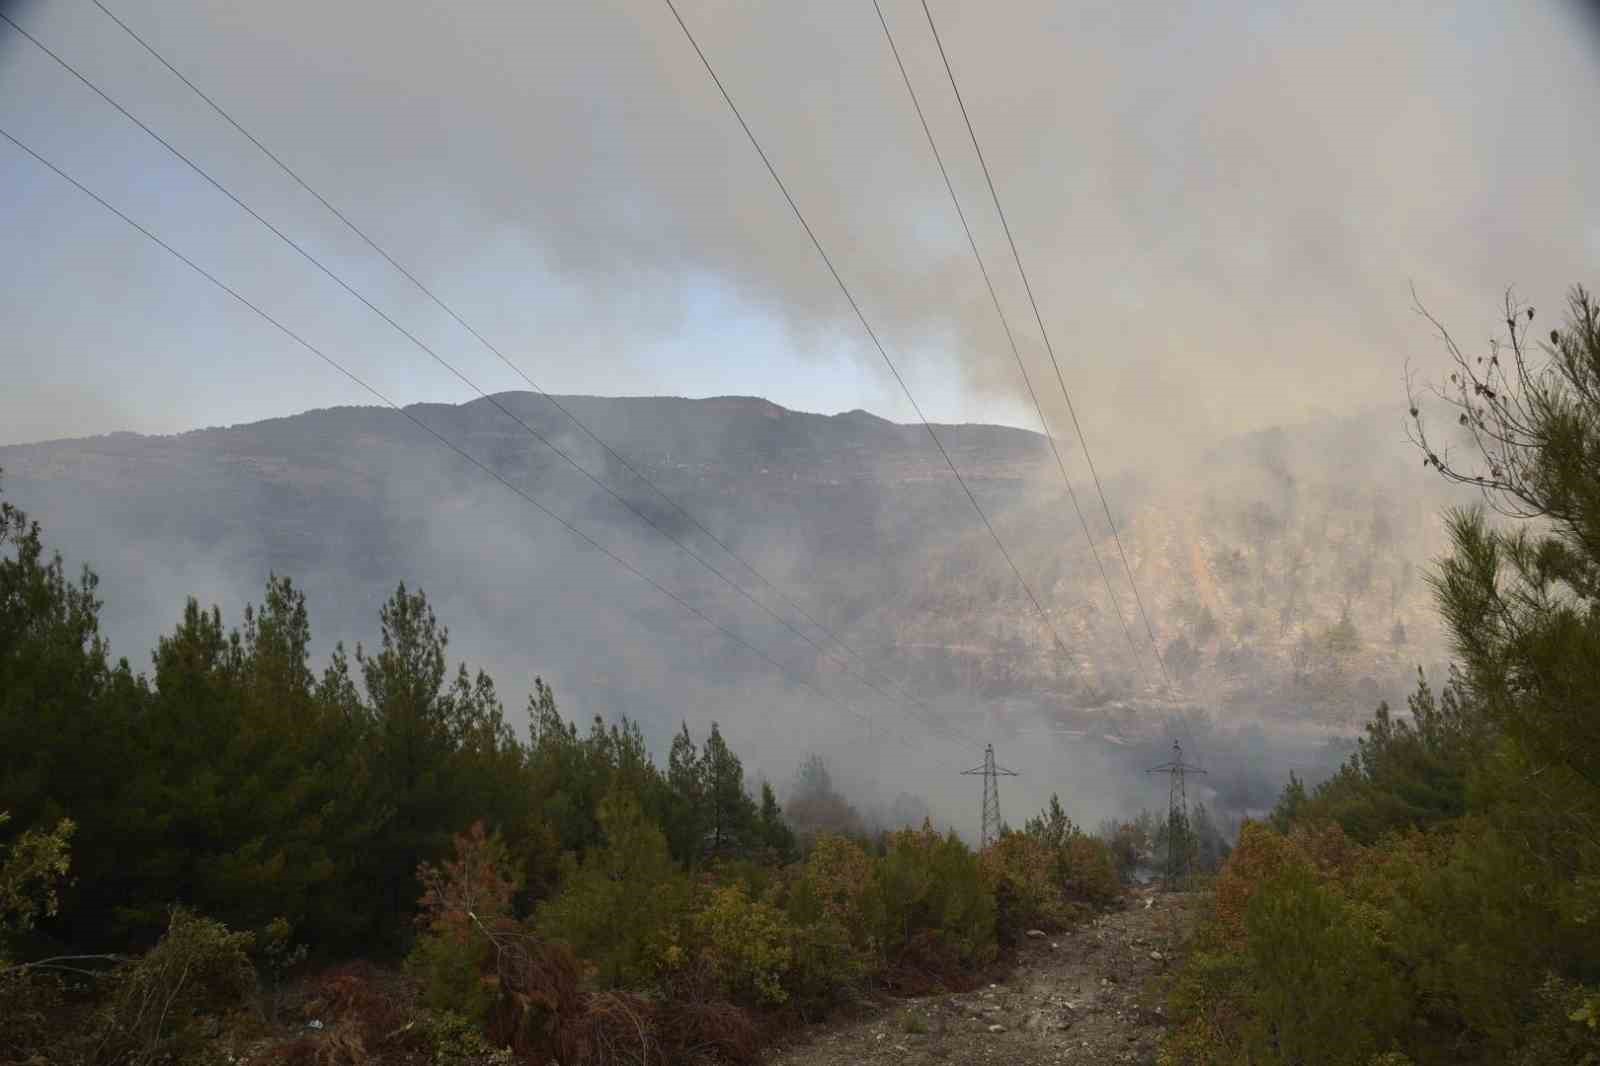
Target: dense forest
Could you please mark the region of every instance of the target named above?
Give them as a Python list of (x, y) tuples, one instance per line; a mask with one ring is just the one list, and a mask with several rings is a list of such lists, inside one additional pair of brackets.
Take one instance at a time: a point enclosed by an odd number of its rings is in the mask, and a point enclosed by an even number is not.
[(1291, 1063), (1311, 1066), (1598, 1063), (1600, 1055), (1600, 670), (1600, 305), (1577, 289), (1564, 324), (1536, 342), (1533, 309), (1507, 300), (1504, 337), (1482, 356), (1467, 354), (1441, 329), (1453, 365), (1434, 395), (1451, 413), (1448, 436), (1429, 424), (1420, 400), (1412, 402), (1413, 437), (1429, 470), (1483, 490), (1487, 507), (1451, 513), (1452, 550), (1432, 576), (1439, 609), (1453, 637), (1458, 666), (1439, 686), (1420, 678), (1406, 716), (1380, 706), (1357, 750), (1340, 772), (1312, 790), (1292, 776), (1268, 824), (1248, 824), (1220, 877), (1192, 954), (1170, 993), (1179, 1025), (1167, 1051), (1172, 1063)]
[[(659, 766), (634, 722), (595, 720), (586, 732), (562, 716), (551, 687), (535, 682), (525, 738), (513, 731), (490, 676), (449, 661), (449, 634), (422, 592), (399, 586), (382, 608), (379, 647), (337, 648), (316, 675), (305, 596), (289, 579), (275, 576), (237, 629), (192, 599), (143, 672), (109, 658), (92, 571), (73, 579), (37, 524), (9, 502), (0, 506), (0, 919), (0, 1062), (545, 1062), (749, 1060), (766, 1036), (869, 987), (907, 992), (969, 984), (998, 963), (1024, 930), (1059, 928), (1118, 898), (1121, 879), (1163, 844), (1150, 819), (1114, 828), (1112, 844), (1079, 830), (1057, 803), (982, 853), (928, 823), (891, 831), (866, 825), (814, 755), (799, 765), (783, 808), (770, 782), (755, 789), (716, 726), (699, 739), (684, 726)], [(321, 1029), (279, 1026), (278, 1000), (290, 981)]]

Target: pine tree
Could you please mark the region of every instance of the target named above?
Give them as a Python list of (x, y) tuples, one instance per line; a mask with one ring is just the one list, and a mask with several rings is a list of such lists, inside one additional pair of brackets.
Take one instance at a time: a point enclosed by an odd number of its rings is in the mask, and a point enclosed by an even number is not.
[(794, 831), (785, 820), (775, 792), (769, 782), (763, 780), (758, 824), (760, 841), (773, 860), (780, 863), (790, 863), (799, 857), (799, 851)]
[(1033, 836), (1052, 849), (1059, 850), (1079, 831), (1065, 812), (1056, 793), (1052, 793), (1049, 804), (1039, 815), (1031, 817), (1025, 822), (1024, 830), (1028, 835)]
[(681, 864), (692, 865), (698, 861), (704, 846), (707, 826), (705, 783), (701, 758), (685, 722), (674, 738), (669, 754), (667, 781), (672, 798), (671, 813), (666, 827), (672, 854)]
[(450, 758), (453, 750), (454, 710), (444, 691), (448, 629), (440, 625), (423, 592), (409, 593), (403, 583), (380, 610), (381, 648), (373, 655), (358, 646), (356, 655), (373, 718), (375, 753), (375, 785), (382, 803), (393, 811), (392, 818), (370, 852), (375, 874), (388, 901), (387, 914), (400, 917), (420, 893), (413, 874), (422, 862), (439, 859), (451, 837)]
[(610, 793), (600, 805), (599, 818), (606, 843), (577, 859), (567, 859), (560, 893), (539, 909), (538, 926), (547, 937), (567, 943), (597, 966), (600, 983), (610, 986), (645, 983), (670, 953), (679, 950), (673, 942), (674, 923), (686, 913), (689, 896), (687, 881), (671, 860), (663, 833), (643, 812), (635, 798), (623, 792)]
[(714, 722), (702, 753), (700, 763), (711, 852), (718, 855), (738, 850), (748, 843), (756, 818), (755, 805), (745, 791), (742, 763), (725, 742)]

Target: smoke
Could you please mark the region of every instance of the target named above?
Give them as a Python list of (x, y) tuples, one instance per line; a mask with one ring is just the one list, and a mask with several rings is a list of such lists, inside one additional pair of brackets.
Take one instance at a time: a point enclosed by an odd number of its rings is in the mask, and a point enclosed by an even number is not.
[[(1375, 651), (1350, 677), (1317, 656), (1346, 606), (1366, 642), (1403, 620), (1409, 643), (1385, 653), (1400, 674), (1437, 656), (1415, 570), (1439, 550), (1438, 501), (1392, 471), (1416, 466), (1398, 445), (1402, 373), (1435, 339), (1411, 314), (1408, 282), (1465, 339), (1490, 328), (1504, 284), (1543, 303), (1600, 255), (1592, 196), (1600, 146), (1579, 103), (1600, 89), (1592, 28), (1559, 3), (1445, 12), (1421, 3), (933, 6), (1163, 649), (1183, 637), (1200, 703), (1224, 718), (1282, 718), (1298, 708), (1297, 745), (1335, 699), (1342, 728), (1395, 689)], [(423, 11), (366, 1), (253, 5), (119, 0), (109, 5), (546, 388), (559, 392), (763, 395), (792, 409), (868, 408), (909, 420), (909, 408), (664, 6), (652, 0), (460, 5)], [(384, 442), (332, 472), (297, 454), (284, 471), (176, 465), (155, 479), (123, 439), (103, 441), (91, 494), (136, 476), (155, 496), (85, 494), (83, 481), (19, 481), (20, 498), (98, 564), (117, 648), (140, 659), (187, 594), (218, 601), (236, 618), (268, 571), (306, 577), (319, 638), (372, 641), (381, 600), (402, 575), (423, 581), (453, 627), (454, 652), (487, 666), (514, 706), (536, 671), (554, 681), (569, 713), (642, 717), (654, 741), (687, 719), (697, 736), (718, 719), (753, 767), (781, 783), (804, 751), (818, 750), (866, 805), (906, 790), (962, 826), (977, 752), (937, 740), (907, 752), (777, 672), (454, 461), (397, 420), (368, 411), (365, 441)], [(647, 445), (694, 502), (693, 510), (815, 616), (974, 726), (1015, 728), (1012, 819), (1060, 791), (1092, 821), (1136, 798), (1126, 780), (1146, 760), (1112, 744), (1026, 739), (1064, 714), (1111, 717), (1136, 703), (1150, 671), (1124, 646), (1119, 610), (1139, 641), (1138, 608), (1121, 579), (1046, 352), (922, 16), (912, 0), (884, 7), (1014, 329), (1029, 374), (1116, 580), (1107, 595), (1069, 512), (1057, 471), (1037, 440), (973, 486), (1068, 638), (1063, 658), (917, 429), (869, 466), (822, 473), (822, 488), (763, 493), (760, 522), (732, 488), (718, 487), (713, 458), (744, 478), (786, 469), (798, 441), (680, 413), (606, 431), (631, 456)], [(880, 31), (861, 3), (684, 2), (694, 31), (918, 397), (934, 418), (1035, 426), (1033, 410)], [(15, 368), (0, 396), (0, 441), (225, 423), (369, 398), (8, 146), (0, 146), (0, 240), (27, 264), (0, 297)], [(5, 27), (0, 27), (0, 122), (401, 401), (468, 399), (467, 391)], [(92, 6), (11, 3), (5, 9), (487, 389), (523, 385), (226, 128)], [(858, 710), (878, 700), (507, 425), (489, 432), (465, 414), (431, 406), (424, 413), (481, 444), (568, 520)], [(651, 517), (714, 556), (707, 542), (657, 499), (628, 487)], [(593, 469), (627, 482), (607, 457), (556, 420), (561, 442)], [(353, 495), (303, 513), (307, 471)], [(1342, 432), (1241, 434), (1347, 418)], [(292, 511), (306, 523), (290, 532), (251, 519)], [(1304, 643), (1296, 681), (1275, 672)]]
[[(1392, 397), (1405, 359), (1432, 344), (1409, 313), (1408, 279), (1447, 321), (1475, 324), (1510, 280), (1529, 293), (1559, 292), (1593, 262), (1600, 223), (1587, 196), (1600, 155), (1580, 107), (1600, 81), (1592, 43), (1567, 4), (1445, 12), (1427, 4), (1145, 5), (1029, 3), (1002, 10), (943, 2), (934, 8), (1086, 432), (1106, 467), (1157, 463), (1220, 435)], [(569, 391), (754, 392), (794, 406), (868, 404), (904, 417), (903, 400), (663, 4), (610, 1), (571, 5), (480, 4), (428, 10), (370, 3), (253, 6), (124, 1), (113, 8), (549, 388)], [(686, 17), (868, 315), (935, 414), (1034, 423), (1029, 403), (871, 9), (834, 0), (811, 5), (684, 4)], [(4, 319), (27, 366), (95, 370), (134, 387), (129, 425), (165, 428), (310, 406), (266, 397), (304, 357), (174, 270), (9, 149), (1, 165), (20, 193), (0, 222), (41, 259)], [(261, 299), (404, 397), (460, 398), (457, 386), (223, 201), (6, 30), (0, 117)], [(18, 18), (492, 389), (514, 381), (89, 6), (18, 7)], [(1056, 432), (1070, 424), (918, 4), (896, 0), (885, 7)], [(69, 405), (23, 388), (5, 401), (9, 439), (80, 431)], [(66, 276), (107, 312), (82, 322), (42, 291)], [(157, 387), (116, 366), (131, 346), (158, 361)], [(354, 395), (332, 377), (311, 379), (321, 402)], [(170, 384), (187, 371), (191, 395), (175, 404)], [(25, 409), (61, 412), (18, 422)]]

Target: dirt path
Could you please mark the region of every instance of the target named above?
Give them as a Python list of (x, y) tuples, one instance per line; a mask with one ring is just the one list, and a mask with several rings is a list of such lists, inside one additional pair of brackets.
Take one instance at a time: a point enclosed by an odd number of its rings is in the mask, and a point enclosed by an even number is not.
[(1028, 939), (1020, 951), (1018, 965), (1005, 981), (976, 991), (885, 1003), (858, 1020), (815, 1026), (768, 1054), (771, 1066), (843, 1066), (856, 1063), (937, 1064), (991, 1063), (1026, 1066), (1085, 1063), (1154, 1064), (1165, 1020), (1154, 978), (1169, 971), (1189, 920), (1189, 901), (1186, 897), (1139, 890), (1125, 907), (1058, 936)]

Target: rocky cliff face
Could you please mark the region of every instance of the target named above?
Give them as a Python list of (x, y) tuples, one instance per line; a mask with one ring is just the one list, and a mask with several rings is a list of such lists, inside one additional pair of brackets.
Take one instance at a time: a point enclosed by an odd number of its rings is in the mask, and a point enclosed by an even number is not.
[[(392, 410), (348, 408), (168, 437), (114, 436), (0, 448), (6, 494), (45, 522), (71, 561), (91, 561), (104, 576), (108, 625), (118, 652), (141, 656), (192, 593), (235, 614), (273, 570), (305, 583), (322, 636), (372, 639), (377, 604), (399, 579), (427, 588), (458, 633), (457, 650), (497, 669), (510, 690), (537, 670), (586, 695), (587, 709), (672, 716), (685, 699), (713, 708), (749, 703), (751, 679), (765, 669), (429, 438)], [(564, 398), (560, 400), (739, 555), (735, 560), (536, 395), (513, 393), (499, 399), (713, 565), (826, 646), (827, 642), (742, 564), (748, 562), (882, 671), (952, 714), (1146, 731), (1166, 712), (1150, 638), (1093, 487), (1075, 486), (1115, 596), (1109, 597), (1042, 437), (981, 424), (938, 429), (1052, 621), (1058, 647), (920, 426), (900, 426), (859, 411), (829, 417), (791, 412), (760, 399)], [(1116, 478), (1105, 485), (1121, 541), (1179, 698), (1225, 722), (1261, 722), (1280, 729), (1348, 728), (1445, 656), (1422, 568), (1445, 547), (1438, 512), (1449, 500), (1413, 461), (1387, 415), (1328, 422), (1228, 440), (1169, 479)], [(804, 674), (845, 686), (839, 666), (755, 610), (487, 403), (413, 408), (417, 415), (593, 537)]]

